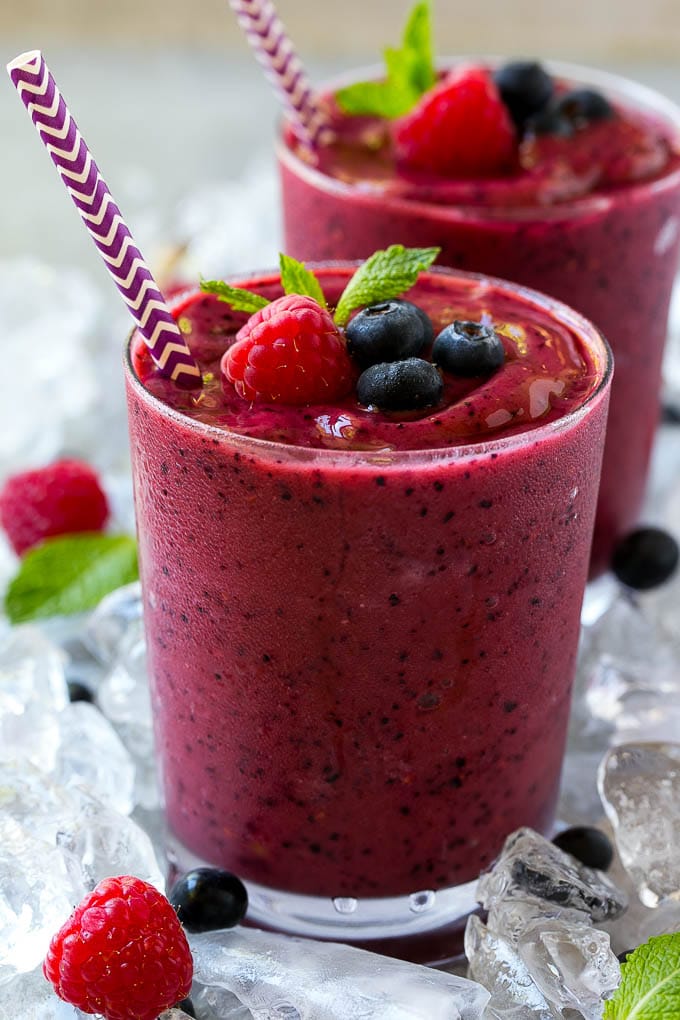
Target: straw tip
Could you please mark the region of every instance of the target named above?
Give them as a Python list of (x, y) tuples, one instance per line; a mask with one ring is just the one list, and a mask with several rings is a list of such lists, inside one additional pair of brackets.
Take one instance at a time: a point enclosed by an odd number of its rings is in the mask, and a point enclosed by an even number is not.
[(36, 70), (39, 66), (42, 60), (42, 54), (40, 50), (30, 50), (20, 54), (6, 65), (7, 71), (10, 76), (15, 72), (27, 70)]

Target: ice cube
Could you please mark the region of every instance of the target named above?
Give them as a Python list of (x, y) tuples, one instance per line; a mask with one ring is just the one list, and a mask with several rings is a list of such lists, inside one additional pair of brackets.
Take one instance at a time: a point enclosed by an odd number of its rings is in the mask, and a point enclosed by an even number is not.
[(530, 895), (516, 895), (495, 899), (491, 904), (486, 922), (489, 930), (505, 939), (513, 946), (517, 945), (523, 933), (539, 919), (546, 922), (556, 920), (572, 924), (590, 923), (590, 915), (585, 911), (564, 907)]
[(587, 1020), (601, 1020), (604, 1000), (611, 995), (620, 982), (620, 966), (611, 949), (609, 936), (588, 923), (577, 923), (560, 919), (548, 920), (541, 917), (529, 925), (518, 941), (517, 950), (536, 983), (549, 1002), (560, 1009), (578, 1009)]
[(64, 857), (55, 846), (37, 838), (10, 816), (3, 813), (0, 817), (0, 985), (11, 980), (18, 974), (32, 971), (44, 958), (51, 937), (65, 921), (73, 908), (74, 892)]
[(135, 768), (131, 757), (111, 725), (94, 705), (84, 702), (77, 702), (66, 706), (58, 716), (60, 742), (57, 751), (53, 777), (55, 782), (65, 787), (82, 786), (90, 790), (93, 795), (121, 814), (130, 814), (134, 805)]
[(65, 676), (65, 655), (34, 626), (17, 627), (11, 632), (0, 650), (0, 759), (7, 760), (22, 756), (48, 771), (53, 766), (59, 741), (57, 714), (68, 702), (68, 691)]
[(40, 966), (29, 973), (18, 975), (11, 982), (0, 986), (0, 1020), (91, 1020), (91, 1015), (85, 1014), (75, 1007), (58, 998), (53, 989), (42, 973)]
[(222, 988), (236, 995), (255, 1015), (305, 1020), (423, 1020), (476, 1020), (481, 1017), (490, 994), (477, 983), (439, 971), (366, 952), (349, 946), (298, 939), (253, 929), (238, 928), (189, 936), (194, 960), (194, 978), (197, 985)]
[(492, 870), (483, 875), (478, 882), (477, 895), (479, 902), (488, 910), (505, 897), (522, 898), (528, 893), (558, 906), (587, 912), (593, 920), (601, 920), (616, 916), (625, 909), (627, 899), (624, 893), (618, 889), (601, 873), (585, 867), (533, 830), (525, 828), (518, 830), (507, 838), (502, 851)]
[(605, 810), (613, 829), (617, 849), (624, 867), (630, 876), (641, 900), (647, 907), (655, 907), (666, 899), (680, 901), (680, 858), (675, 850), (680, 844), (680, 744), (664, 743), (641, 743), (616, 746), (603, 758), (598, 775), (598, 785)]
[(465, 934), (465, 953), (468, 960), (470, 977), (485, 987), (492, 995), (484, 1017), (491, 1016), (511, 1020), (551, 1020), (559, 1015), (552, 1007), (534, 981), (526, 965), (515, 949), (506, 939), (490, 930), (476, 914), (468, 918)]
[(112, 592), (104, 598), (90, 616), (85, 627), (84, 640), (89, 649), (102, 662), (110, 666), (116, 661), (130, 642), (135, 643), (141, 634), (142, 609), (141, 588), (139, 582), (134, 582)]

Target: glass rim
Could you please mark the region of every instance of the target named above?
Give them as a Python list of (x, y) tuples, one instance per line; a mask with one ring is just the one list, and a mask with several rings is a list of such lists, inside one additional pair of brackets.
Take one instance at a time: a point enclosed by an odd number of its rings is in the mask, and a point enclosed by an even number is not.
[[(346, 468), (348, 459), (353, 459), (357, 468), (397, 468), (413, 462), (438, 464), (444, 461), (464, 461), (512, 450), (534, 440), (550, 437), (575, 427), (598, 404), (610, 385), (614, 370), (614, 357), (611, 347), (600, 329), (579, 312), (562, 302), (538, 291), (500, 278), (435, 265), (420, 274), (418, 280), (430, 275), (468, 280), (472, 283), (486, 283), (551, 315), (586, 341), (600, 375), (597, 383), (581, 403), (557, 419), (516, 432), (483, 441), (435, 448), (361, 450), (303, 446), (253, 437), (192, 418), (167, 404), (149, 391), (136, 374), (131, 357), (132, 342), (139, 331), (135, 326), (127, 336), (123, 358), (125, 379), (137, 396), (169, 421), (184, 428), (190, 433), (199, 434), (221, 443), (228, 442), (240, 451), (276, 460), (318, 461), (326, 466), (336, 463)], [(280, 270), (272, 269), (228, 276), (226, 281), (236, 285), (257, 280), (258, 284), (270, 284), (280, 281)], [(336, 260), (305, 263), (308, 267), (324, 275), (357, 267), (365, 260)], [(202, 293), (196, 288), (190, 287), (176, 295), (169, 303), (171, 308), (193, 294)]]
[[(378, 200), (393, 209), (408, 210), (425, 218), (435, 218), (440, 221), (482, 222), (513, 221), (534, 222), (537, 218), (553, 220), (606, 211), (613, 206), (621, 195), (635, 196), (641, 193), (654, 195), (680, 185), (680, 165), (650, 179), (631, 182), (619, 190), (608, 193), (593, 192), (573, 199), (554, 203), (517, 206), (488, 206), (462, 203), (430, 202), (424, 199), (360, 190), (355, 186), (324, 173), (312, 164), (300, 159), (285, 141), (283, 132), (287, 122), (285, 117), (280, 119), (275, 144), (275, 154), (279, 163), (314, 185), (317, 189), (343, 197), (351, 197), (358, 202)], [(598, 87), (609, 96), (628, 102), (631, 108), (654, 114), (675, 131), (673, 140), (680, 155), (680, 105), (655, 89), (619, 74), (569, 62), (547, 60), (539, 62), (552, 74), (567, 79), (577, 85)], [(322, 94), (360, 80), (368, 80), (384, 76), (384, 67), (374, 64), (344, 72), (321, 83), (317, 92)], [(454, 55), (436, 60), (437, 70), (445, 70), (457, 64), (477, 60), (492, 68), (506, 62), (508, 58), (493, 56)]]

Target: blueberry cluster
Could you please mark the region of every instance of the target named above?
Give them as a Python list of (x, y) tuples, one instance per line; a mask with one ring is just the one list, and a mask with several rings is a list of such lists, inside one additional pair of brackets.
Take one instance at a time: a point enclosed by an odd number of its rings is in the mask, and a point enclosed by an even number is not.
[[(348, 352), (363, 369), (357, 384), (357, 397), (361, 404), (389, 411), (397, 411), (433, 407), (440, 402), (443, 392), (442, 371), (468, 378), (488, 376), (499, 368), (505, 359), (503, 343), (490, 326), (480, 322), (456, 321), (444, 328), (435, 339), (432, 323), (424, 311), (408, 301), (394, 299), (369, 306), (358, 312), (347, 327), (346, 334)], [(431, 361), (419, 356), (431, 347)]]
[(593, 122), (614, 117), (614, 111), (607, 99), (600, 93), (592, 89), (578, 88), (556, 95), (553, 80), (541, 65), (534, 61), (515, 61), (502, 66), (494, 73), (494, 79), (502, 99), (510, 113), (520, 136), (548, 134), (567, 136)]

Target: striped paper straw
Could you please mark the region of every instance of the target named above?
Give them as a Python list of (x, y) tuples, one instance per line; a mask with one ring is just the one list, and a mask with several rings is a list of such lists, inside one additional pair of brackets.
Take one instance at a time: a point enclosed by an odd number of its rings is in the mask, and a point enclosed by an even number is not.
[(318, 147), (332, 141), (333, 133), (328, 116), (319, 103), (313, 91), (309, 80), (271, 0), (228, 0), (259, 62), (264, 67), (267, 77), (279, 96), (309, 155), (313, 156)]
[(201, 373), (165, 301), (140, 253), (98, 168), (75, 123), (40, 51), (28, 51), (7, 64), (8, 73), (29, 114), (109, 272), (127, 304), (157, 366), (162, 374), (184, 388), (201, 386)]

